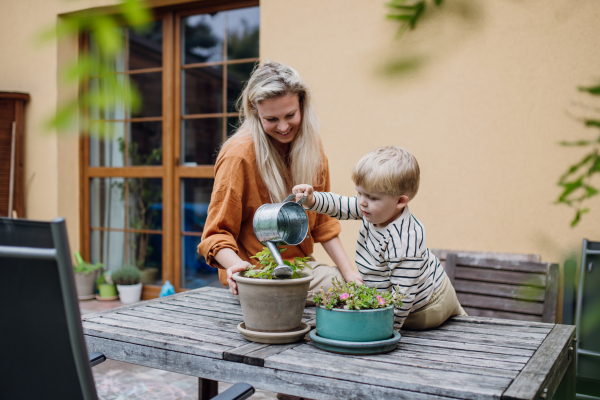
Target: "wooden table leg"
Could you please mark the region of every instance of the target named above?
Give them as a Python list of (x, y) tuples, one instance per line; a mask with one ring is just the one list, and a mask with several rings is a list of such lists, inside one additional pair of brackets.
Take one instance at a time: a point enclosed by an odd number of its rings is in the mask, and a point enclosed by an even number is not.
[(203, 378), (199, 378), (199, 400), (209, 400), (218, 395), (218, 381)]
[(570, 363), (567, 369), (564, 374), (562, 379), (555, 393), (553, 398), (559, 400), (557, 399), (576, 400), (576, 366), (574, 349), (576, 344), (572, 341), (570, 351)]

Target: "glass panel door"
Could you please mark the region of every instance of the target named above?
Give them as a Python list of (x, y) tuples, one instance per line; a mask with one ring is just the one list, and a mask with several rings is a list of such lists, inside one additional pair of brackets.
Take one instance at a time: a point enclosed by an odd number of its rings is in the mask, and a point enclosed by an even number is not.
[(207, 14), (181, 15), (179, 22), (181, 43), (176, 74), (179, 70), (181, 84), (178, 93), (180, 116), (176, 125), (179, 133), (178, 150), (181, 163), (176, 167), (179, 190), (178, 246), (181, 252), (180, 259), (181, 269), (179, 287), (191, 289), (209, 285), (220, 286), (216, 269), (209, 267), (197, 252), (205, 222), (214, 180), (214, 166), (219, 149), (228, 136), (234, 133), (238, 118), (235, 104), (258, 59), (260, 7), (250, 7)]

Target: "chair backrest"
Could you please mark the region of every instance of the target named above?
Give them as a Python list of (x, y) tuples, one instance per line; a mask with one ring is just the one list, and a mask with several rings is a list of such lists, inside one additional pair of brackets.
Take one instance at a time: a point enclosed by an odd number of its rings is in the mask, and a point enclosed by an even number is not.
[(461, 250), (452, 250), (436, 248), (431, 248), (430, 251), (441, 261), (441, 265), (445, 267), (445, 262), (448, 254), (455, 254), (460, 257), (471, 257), (502, 260), (513, 261), (527, 261), (540, 262), (540, 256), (535, 254), (506, 253), (498, 252), (469, 251)]
[(471, 257), (460, 257), (451, 253), (447, 255), (445, 270), (454, 286), (459, 301), (467, 313), (472, 316), (478, 316), (555, 323), (558, 291), (558, 264), (527, 261), (511, 261)]
[[(577, 358), (577, 377), (591, 378), (596, 380), (596, 385), (600, 384), (600, 242), (594, 242), (583, 239), (582, 257), (577, 294), (576, 316)], [(577, 384), (578, 393), (582, 393)]]
[(0, 399), (39, 399), (43, 398), (70, 399), (98, 399), (96, 392), (84, 338), (77, 298), (65, 221), (61, 219), (45, 222), (0, 218), (0, 273), (2, 284), (0, 291), (0, 303), (2, 307), (2, 321), (0, 331), (2, 350), (0, 357)]

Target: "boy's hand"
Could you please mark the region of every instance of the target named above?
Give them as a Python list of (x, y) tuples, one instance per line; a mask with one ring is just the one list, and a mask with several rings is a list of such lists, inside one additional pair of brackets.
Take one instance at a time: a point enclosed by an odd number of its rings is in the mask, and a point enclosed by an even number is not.
[(292, 193), (296, 195), (296, 201), (300, 200), (304, 196), (307, 198), (303, 204), (304, 207), (309, 208), (313, 206), (315, 202), (315, 199), (313, 193), (314, 189), (311, 185), (305, 184), (301, 184), (292, 188)]
[(351, 271), (346, 273), (344, 277), (345, 281), (348, 282), (354, 281), (358, 284), (364, 284), (364, 282), (361, 275), (358, 271), (353, 270)]

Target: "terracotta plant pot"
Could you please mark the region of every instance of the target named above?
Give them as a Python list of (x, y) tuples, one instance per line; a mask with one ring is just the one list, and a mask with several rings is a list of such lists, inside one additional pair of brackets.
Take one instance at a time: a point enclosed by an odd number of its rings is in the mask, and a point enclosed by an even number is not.
[(75, 279), (76, 289), (78, 297), (78, 300), (89, 300), (95, 298), (94, 291), (94, 286), (97, 275), (97, 271), (93, 271), (86, 275), (82, 272), (74, 273)]
[(120, 301), (124, 304), (129, 304), (138, 302), (141, 300), (142, 286), (142, 282), (134, 285), (116, 285), (118, 290), (119, 294)]
[(237, 273), (232, 276), (237, 283), (240, 302), (246, 329), (259, 332), (287, 332), (297, 330), (300, 326), (310, 282), (313, 278), (312, 274), (305, 272), (299, 272), (301, 278), (280, 280), (276, 279), (262, 279), (242, 277)]

